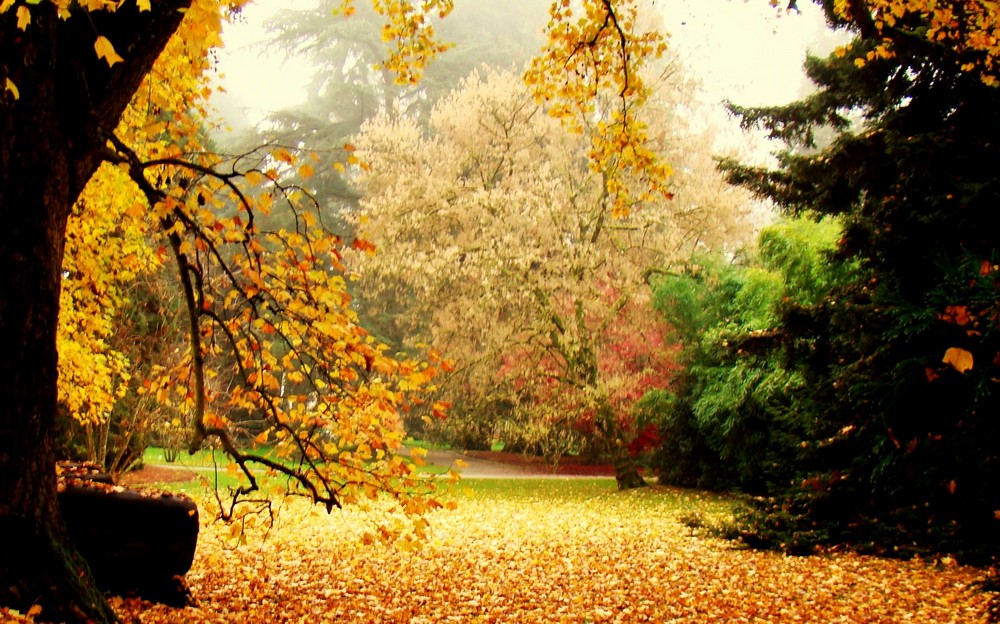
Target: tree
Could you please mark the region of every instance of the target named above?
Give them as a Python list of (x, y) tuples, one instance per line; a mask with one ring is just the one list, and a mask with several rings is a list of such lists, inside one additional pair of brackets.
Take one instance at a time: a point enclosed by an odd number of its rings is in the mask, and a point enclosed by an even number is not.
[[(280, 48), (285, 54), (317, 64), (318, 69), (309, 84), (305, 102), (291, 109), (272, 112), (256, 131), (248, 133), (241, 140), (255, 145), (264, 142), (305, 146), (321, 156), (309, 180), (295, 179), (296, 172), (290, 170), (288, 179), (308, 188), (325, 207), (325, 214), (345, 234), (353, 232), (353, 225), (340, 214), (356, 210), (360, 196), (345, 166), (353, 157), (341, 148), (350, 142), (365, 121), (380, 113), (395, 111), (426, 125), (432, 106), (471, 72), (486, 66), (501, 68), (523, 65), (540, 46), (546, 6), (532, 0), (459, 4), (438, 26), (440, 38), (452, 47), (426, 70), (420, 83), (396, 84), (393, 73), (380, 65), (384, 45), (381, 38), (382, 17), (372, 7), (361, 6), (351, 15), (330, 11), (331, 2), (321, 3), (314, 8), (281, 12), (268, 24), (272, 37), (267, 46)], [(369, 305), (365, 300), (374, 294), (361, 289), (351, 289), (366, 328), (393, 345), (402, 345), (403, 338), (387, 317), (369, 315), (370, 309), (391, 305), (390, 301)]]
[[(819, 87), (817, 94), (789, 105), (770, 108), (733, 108), (747, 126), (760, 127), (787, 144), (776, 171), (728, 164), (729, 177), (794, 214), (838, 215), (846, 228), (837, 250), (836, 264), (858, 263), (858, 276), (820, 300), (789, 308), (780, 327), (790, 356), (806, 370), (810, 395), (799, 400), (800, 410), (820, 422), (829, 437), (801, 441), (814, 450), (814, 463), (796, 478), (792, 487), (778, 488), (783, 508), (795, 517), (792, 530), (818, 526), (816, 540), (848, 540), (867, 545), (955, 551), (974, 557), (993, 557), (999, 551), (995, 533), (1000, 461), (992, 444), (998, 433), (995, 420), (984, 416), (997, 412), (997, 285), (996, 274), (997, 182), (989, 163), (997, 158), (996, 90), (990, 73), (994, 51), (954, 42), (961, 28), (996, 29), (996, 13), (991, 4), (942, 2), (932, 17), (890, 9), (870, 15), (851, 8), (858, 36), (850, 46), (825, 59), (809, 58), (806, 71)], [(836, 138), (826, 149), (816, 150), (812, 136), (822, 127), (833, 128)], [(760, 518), (760, 532), (767, 533), (787, 519), (773, 513)], [(827, 6), (829, 19), (844, 27), (837, 11)], [(929, 41), (906, 32), (937, 32)]]
[[(86, 567), (67, 547), (56, 510), (53, 435), (57, 393), (56, 334), (64, 237), (71, 206), (98, 165), (106, 137), (101, 137), (101, 128), (112, 127), (172, 33), (179, 27), (183, 2), (158, 2), (147, 12), (128, 5), (113, 16), (94, 14), (95, 26), (130, 52), (130, 61), (112, 69), (93, 55), (93, 30), (80, 19), (60, 22), (56, 5), (40, 5), (30, 12), (31, 23), (19, 30), (8, 13), (4, 15), (0, 39), (4, 79), (17, 87), (18, 101), (6, 90), (0, 120), (4, 138), (1, 150), (0, 208), (5, 226), (0, 245), (5, 270), (3, 274), (4, 309), (0, 323), (0, 340), (5, 354), (0, 375), (6, 400), (0, 427), (0, 463), (4, 477), (0, 481), (0, 524), (15, 550), (0, 565), (4, 603), (29, 606), (38, 595), (52, 611), (52, 617), (80, 620), (84, 614), (102, 621), (113, 619), (87, 576), (75, 572)], [(60, 587), (61, 597), (52, 596), (48, 587)], [(20, 6), (17, 13), (25, 15), (28, 7)]]
[(783, 312), (790, 307), (815, 305), (852, 276), (851, 266), (829, 265), (828, 258), (842, 232), (838, 223), (828, 219), (818, 223), (804, 218), (771, 225), (761, 230), (756, 248), (741, 252), (739, 262), (727, 262), (725, 257), (701, 257), (676, 274), (659, 276), (654, 280), (654, 303), (682, 346), (682, 371), (673, 387), (649, 392), (641, 401), (641, 410), (660, 426), (661, 444), (655, 464), (662, 482), (683, 486), (739, 490), (757, 495), (770, 495), (801, 472), (802, 439), (820, 439), (830, 434), (803, 406), (808, 402), (796, 398), (809, 392), (804, 363), (784, 357), (779, 332)]
[[(64, 259), (57, 344), (59, 355), (59, 423), (66, 439), (61, 444), (74, 448), (74, 458), (95, 462), (114, 475), (126, 469), (142, 452), (147, 418), (141, 411), (125, 410), (127, 391), (138, 387), (143, 376), (132, 380), (140, 362), (152, 349), (140, 353), (134, 346), (142, 341), (140, 335), (151, 333), (123, 320), (144, 313), (131, 303), (140, 289), (163, 271), (162, 263), (147, 241), (151, 224), (145, 217), (145, 202), (124, 172), (105, 163), (98, 171), (77, 202), (68, 224), (66, 249)], [(161, 333), (156, 339), (168, 342)]]
[[(665, 374), (672, 357), (649, 314), (644, 272), (690, 254), (698, 245), (719, 245), (730, 240), (746, 205), (742, 194), (719, 192), (724, 183), (694, 159), (669, 151), (665, 157), (685, 168), (672, 188), (678, 200), (631, 204), (628, 216), (617, 220), (607, 176), (590, 170), (585, 160), (591, 136), (567, 134), (537, 105), (514, 73), (487, 72), (485, 76), (474, 74), (433, 110), (426, 137), (415, 120), (385, 114), (368, 124), (355, 142), (366, 171), (362, 179), (365, 198), (357, 217), (359, 230), (379, 248), (375, 255), (358, 254), (357, 269), (364, 292), (388, 292), (381, 300), (401, 301), (414, 336), (460, 362), (441, 398), (453, 407), (444, 428), (466, 427), (462, 442), (483, 445), (498, 436), (513, 447), (558, 454), (589, 444), (592, 452), (608, 454), (618, 462), (619, 487), (640, 483), (625, 449), (635, 432), (630, 409), (642, 386)], [(679, 114), (669, 108), (655, 109), (649, 104), (646, 119), (671, 133), (675, 143), (690, 146), (697, 139), (682, 128)], [(684, 98), (674, 77), (656, 94), (660, 102)], [(666, 134), (655, 134), (656, 146), (671, 143)]]

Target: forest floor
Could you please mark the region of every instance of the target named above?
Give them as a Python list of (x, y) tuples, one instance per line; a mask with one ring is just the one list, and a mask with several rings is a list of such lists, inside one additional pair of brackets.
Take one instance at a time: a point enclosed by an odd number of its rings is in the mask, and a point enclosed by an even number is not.
[[(442, 496), (457, 506), (429, 513), (426, 537), (414, 540), (405, 518), (386, 509), (351, 506), (328, 513), (300, 499), (275, 500), (276, 520), (270, 527), (254, 514), (230, 525), (215, 521), (210, 494), (200, 495), (202, 526), (195, 562), (186, 579), (197, 605), (179, 610), (133, 598), (111, 598), (123, 622), (149, 624), (178, 623), (267, 623), (428, 624), (441, 622), (478, 623), (784, 623), (986, 623), (990, 595), (975, 588), (986, 572), (945, 558), (896, 560), (839, 551), (804, 558), (752, 550), (689, 527), (691, 517), (720, 522), (732, 518), (733, 500), (702, 492), (657, 486), (619, 493), (612, 479), (560, 474), (521, 456), (433, 451), (427, 458), (440, 466), (462, 459), (465, 478)], [(403, 539), (389, 544), (373, 538), (380, 524), (403, 529)], [(153, 477), (163, 468), (155, 465), (138, 474)], [(175, 478), (186, 469), (170, 468), (166, 478)]]
[(984, 571), (944, 560), (893, 560), (841, 552), (800, 558), (752, 550), (693, 531), (683, 520), (689, 514), (726, 515), (729, 501), (701, 493), (655, 486), (636, 492), (617, 492), (611, 479), (469, 479), (456, 487), (457, 508), (430, 513), (427, 537), (417, 543), (406, 540), (389, 544), (370, 539), (379, 522), (405, 522), (382, 511), (353, 507), (328, 513), (299, 499), (281, 502), (276, 523), (268, 529), (253, 515), (232, 526), (212, 521), (211, 501), (201, 501), (203, 522), (195, 563), (186, 580), (198, 604), (176, 610), (133, 598), (112, 598), (112, 604), (124, 622), (149, 624), (172, 623), (439, 623), (705, 623), (969, 623), (986, 622), (988, 596), (972, 587)]
[[(425, 459), (439, 469), (459, 465), (464, 478), (441, 495), (456, 506), (429, 513), (426, 535), (417, 540), (405, 517), (377, 505), (325, 511), (297, 498), (273, 500), (277, 513), (273, 526), (253, 514), (232, 525), (216, 521), (212, 494), (194, 480), (212, 468), (153, 465), (128, 476), (128, 481), (188, 488), (200, 505), (202, 523), (194, 565), (185, 578), (197, 604), (177, 610), (135, 598), (111, 598), (122, 621), (134, 624), (357, 623), (361, 624), (502, 623), (784, 623), (986, 623), (990, 595), (975, 588), (987, 572), (946, 558), (897, 560), (837, 551), (803, 558), (752, 550), (691, 527), (693, 518), (712, 524), (732, 519), (734, 500), (702, 492), (658, 486), (623, 493), (616, 490), (611, 468), (562, 462), (557, 469), (516, 453), (431, 451)], [(380, 525), (402, 531), (402, 539), (388, 544), (376, 539)]]

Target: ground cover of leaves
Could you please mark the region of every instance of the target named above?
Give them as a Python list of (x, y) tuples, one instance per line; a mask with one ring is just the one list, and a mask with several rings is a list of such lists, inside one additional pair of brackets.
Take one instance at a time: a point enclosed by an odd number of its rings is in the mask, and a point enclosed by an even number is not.
[(724, 502), (693, 494), (658, 488), (636, 493), (616, 493), (613, 480), (561, 480), (557, 479), (459, 487), (458, 508), (433, 514), (431, 536), (420, 551), (363, 541), (372, 526), (372, 517), (359, 510), (327, 512), (298, 501), (287, 503), (268, 537), (252, 530), (248, 542), (233, 551), (228, 526), (205, 522), (196, 560), (187, 580), (200, 606), (178, 610), (133, 599), (113, 598), (113, 605), (125, 622), (285, 623), (574, 622), (983, 622), (988, 595), (969, 588), (982, 571), (938, 562), (890, 560), (846, 554), (800, 558), (736, 548), (732, 544), (698, 535), (678, 520), (684, 513), (727, 513)]

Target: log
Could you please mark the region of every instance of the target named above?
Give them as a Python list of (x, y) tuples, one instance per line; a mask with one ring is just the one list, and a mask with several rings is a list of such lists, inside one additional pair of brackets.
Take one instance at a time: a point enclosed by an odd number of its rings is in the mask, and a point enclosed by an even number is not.
[(190, 499), (177, 494), (132, 490), (87, 478), (71, 477), (60, 480), (59, 505), (70, 536), (93, 572), (98, 587), (107, 592), (123, 595), (133, 595), (174, 606), (185, 606), (191, 598), (183, 584), (183, 576), (190, 569), (195, 553), (199, 528), (197, 505)]

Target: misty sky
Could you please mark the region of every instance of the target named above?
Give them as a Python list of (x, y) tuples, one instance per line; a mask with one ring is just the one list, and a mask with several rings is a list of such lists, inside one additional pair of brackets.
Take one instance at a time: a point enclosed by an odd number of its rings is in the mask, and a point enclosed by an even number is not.
[[(801, 64), (807, 49), (824, 52), (831, 50), (836, 39), (825, 29), (819, 8), (809, 2), (801, 2), (801, 14), (788, 14), (769, 6), (767, 0), (652, 0), (664, 15), (673, 48), (702, 81), (708, 101), (716, 102), (727, 98), (741, 104), (778, 104), (790, 101), (802, 94)], [(300, 60), (286, 58), (259, 45), (264, 38), (263, 22), (282, 8), (313, 5), (315, 0), (257, 0), (244, 10), (244, 22), (228, 26), (224, 34), (226, 45), (219, 58), (227, 93), (215, 98), (215, 104), (229, 123), (239, 130), (248, 122), (255, 123), (270, 111), (293, 106), (304, 98), (303, 86), (312, 67)], [(456, 0), (457, 4), (490, 0)]]

